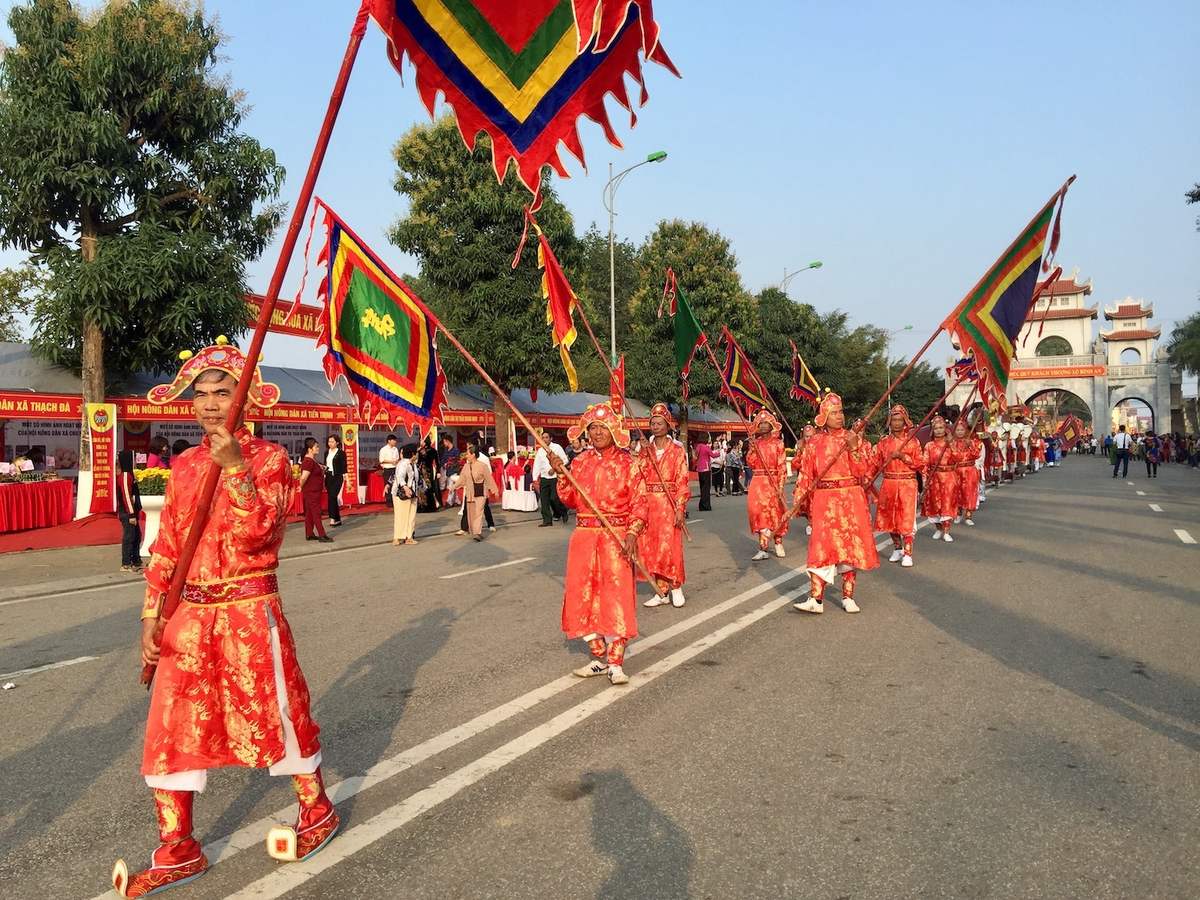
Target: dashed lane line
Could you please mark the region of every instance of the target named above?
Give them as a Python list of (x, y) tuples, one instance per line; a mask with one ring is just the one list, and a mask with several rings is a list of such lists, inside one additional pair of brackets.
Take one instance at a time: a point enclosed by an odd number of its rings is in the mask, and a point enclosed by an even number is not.
[(1152, 511), (1160, 513), (1163, 511), (1160, 505), (1151, 503), (1149, 507)]
[(537, 559), (536, 557), (525, 557), (492, 565), (447, 575), (440, 576), (440, 580), (448, 580), (493, 570), (519, 564)]
[(94, 656), (83, 656), (72, 659), (61, 661), (40, 666), (28, 668), (8, 673), (0, 674), (0, 680), (20, 677), (35, 674), (46, 671), (63, 668), (92, 661), (98, 658)]
[(1196, 540), (1192, 537), (1188, 531), (1183, 529), (1174, 529), (1175, 535), (1185, 544), (1197, 544)]
[(1136, 490), (1136, 495), (1141, 496), (1145, 496), (1145, 492), (1140, 490)]

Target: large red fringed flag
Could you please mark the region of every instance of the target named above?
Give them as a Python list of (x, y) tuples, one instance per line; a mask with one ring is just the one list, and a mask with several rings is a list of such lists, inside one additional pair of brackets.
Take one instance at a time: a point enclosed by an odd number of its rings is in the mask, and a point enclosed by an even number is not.
[(561, 177), (569, 177), (557, 151), (560, 140), (582, 165), (585, 156), (575, 123), (583, 115), (600, 124), (611, 144), (621, 147), (603, 102), (608, 93), (629, 111), (631, 127), (637, 121), (623, 78), (628, 74), (640, 87), (639, 106), (648, 100), (642, 72), (643, 58), (679, 74), (660, 42), (651, 0), (370, 0), (372, 16), (388, 37), (390, 59), (399, 72), (406, 55), (415, 68), (417, 92), (432, 116), (439, 91), (452, 109), (465, 144), (472, 150), (481, 130), (491, 138), (495, 172), (502, 181), (512, 160), (523, 183), (537, 195), (543, 166), (550, 165)]
[(747, 417), (762, 408), (773, 409), (768, 390), (744, 350), (726, 326), (722, 326), (720, 341), (726, 345), (726, 358), (723, 370), (725, 383), (721, 389), (721, 394), (738, 406)]
[[(964, 298), (942, 325), (965, 357), (973, 361), (978, 373), (980, 393), (986, 400), (1003, 394), (1006, 389), (1017, 340), (1034, 302), (1039, 270), (1048, 271), (1060, 239), (1062, 203), (1074, 175), (1046, 203), (1004, 253)], [(1049, 235), (1049, 251), (1045, 253)]]
[(437, 353), (436, 335), (439, 322), (406, 283), (396, 276), (329, 207), (318, 199), (328, 236), (318, 261), (326, 270), (319, 292), (324, 303), (317, 345), (328, 348), (322, 364), (331, 386), (340, 377), (345, 377), (362, 421), (369, 426), (383, 419), (391, 428), (399, 424), (407, 430), (418, 429), (423, 435), (441, 421), (446, 403), (445, 379)]
[(1083, 435), (1084, 427), (1082, 420), (1073, 414), (1069, 414), (1065, 420), (1061, 423), (1055, 435), (1060, 440), (1065, 451), (1070, 451)]

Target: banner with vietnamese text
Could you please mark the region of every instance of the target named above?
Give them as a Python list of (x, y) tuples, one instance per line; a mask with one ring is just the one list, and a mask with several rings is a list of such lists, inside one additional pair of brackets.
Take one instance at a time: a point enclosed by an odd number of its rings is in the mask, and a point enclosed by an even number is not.
[(91, 514), (115, 512), (115, 485), (116, 451), (115, 443), (117, 412), (116, 404), (100, 403), (86, 403), (90, 441), (90, 452), (92, 479), (92, 496), (89, 510)]

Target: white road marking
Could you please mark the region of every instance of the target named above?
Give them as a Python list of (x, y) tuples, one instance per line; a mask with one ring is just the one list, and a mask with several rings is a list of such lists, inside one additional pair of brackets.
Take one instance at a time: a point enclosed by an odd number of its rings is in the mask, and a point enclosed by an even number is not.
[(1148, 504), (1151, 510), (1159, 513), (1163, 512), (1162, 507), (1157, 504)]
[[(38, 601), (50, 601), (72, 595), (145, 585), (143, 580), (124, 580), (113, 583), (72, 589), (52, 594), (45, 594), (0, 601), (0, 607)], [(280, 564), (296, 561), (310, 561), (316, 557), (326, 557), (330, 555), (368, 550), (391, 545), (391, 539), (385, 539), (377, 542), (349, 547), (319, 551), (280, 558)], [(538, 520), (532, 519), (528, 521), (514, 522), (498, 527), (506, 529), (531, 524)], [(421, 540), (430, 540), (441, 537), (453, 536), (452, 533), (428, 535)]]
[(1179, 539), (1185, 544), (1196, 544), (1196, 541), (1187, 530), (1179, 529), (1174, 529), (1174, 532)]
[(1145, 492), (1140, 490), (1139, 490), (1134, 493), (1139, 496), (1145, 496)]
[(448, 580), (515, 565), (536, 559), (536, 557), (526, 557), (497, 564), (448, 575), (440, 576), (440, 580)]
[(94, 660), (98, 658), (94, 656), (84, 656), (76, 658), (57, 662), (41, 666), (29, 668), (7, 673), (0, 674), (0, 680), (19, 677), (70, 666)]
[[(584, 680), (569, 673), (450, 730), (376, 764), (361, 775), (350, 777), (327, 788), (332, 801), (339, 803), (470, 739), (554, 697), (569, 688), (583, 683)], [(625, 656), (635, 656), (732, 609), (752, 598), (805, 574), (803, 570), (789, 570), (780, 575), (631, 644)], [(212, 866), (246, 849), (261, 849), (264, 836), (270, 828), (294, 818), (295, 804), (291, 804), (203, 847)], [(112, 898), (110, 890), (93, 899)]]
[(1127, 485), (1132, 486), (1134, 485), (1134, 482), (1127, 481)]
[(283, 866), (228, 897), (248, 900), (279, 897), (362, 850), (481, 780), (586, 720), (621, 699), (628, 696), (791, 602), (804, 592), (796, 591), (782, 597), (778, 597), (641, 671), (626, 686), (602, 689), (581, 703), (423, 789), (365, 822), (344, 832), (322, 852), (309, 860)]

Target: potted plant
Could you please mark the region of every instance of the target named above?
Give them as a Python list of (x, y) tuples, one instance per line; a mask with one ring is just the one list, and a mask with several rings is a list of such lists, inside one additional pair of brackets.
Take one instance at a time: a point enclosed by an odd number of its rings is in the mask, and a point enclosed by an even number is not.
[(161, 514), (165, 500), (165, 493), (167, 482), (170, 476), (170, 470), (163, 468), (144, 468), (135, 470), (134, 475), (136, 479), (145, 518), (140, 556), (149, 557), (160, 526)]

